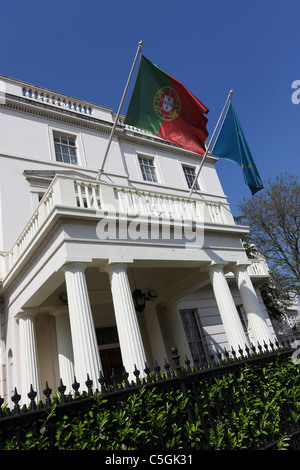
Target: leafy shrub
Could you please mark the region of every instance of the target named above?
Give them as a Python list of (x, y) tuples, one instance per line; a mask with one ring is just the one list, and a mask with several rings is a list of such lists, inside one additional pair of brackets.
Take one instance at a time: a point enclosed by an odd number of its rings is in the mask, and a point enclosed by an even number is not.
[[(109, 398), (98, 393), (94, 395), (91, 409), (82, 416), (69, 417), (64, 415), (57, 419), (57, 404), (53, 404), (51, 411), (43, 422), (39, 423), (37, 436), (31, 429), (21, 429), (21, 449), (49, 449), (51, 440), (49, 430), (51, 424), (55, 438), (54, 447), (59, 450), (106, 450), (205, 449), (247, 449), (264, 447), (271, 441), (276, 441), (276, 449), (284, 449), (289, 447), (288, 431), (300, 421), (300, 381), (299, 366), (291, 361), (286, 362), (278, 361), (263, 366), (247, 365), (241, 366), (228, 373), (214, 377), (208, 373), (199, 382), (195, 380), (185, 381), (186, 390), (174, 387), (170, 390), (160, 384), (142, 387), (129, 394), (126, 400), (122, 400), (112, 403)], [(17, 449), (16, 437), (11, 436), (5, 440), (5, 450)]]

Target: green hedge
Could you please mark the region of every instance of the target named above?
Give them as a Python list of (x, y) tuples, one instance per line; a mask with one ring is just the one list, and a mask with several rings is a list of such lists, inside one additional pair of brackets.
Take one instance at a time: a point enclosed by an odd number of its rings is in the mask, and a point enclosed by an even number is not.
[[(262, 367), (251, 365), (240, 366), (237, 372), (221, 376), (205, 383), (205, 391), (200, 384), (194, 385), (196, 392), (192, 385), (187, 389), (187, 397), (178, 389), (161, 393), (158, 388), (143, 387), (136, 393), (130, 394), (127, 400), (112, 406), (107, 399), (100, 394), (95, 395), (95, 400), (91, 410), (81, 418), (70, 419), (66, 416), (55, 423), (56, 404), (54, 405), (45, 422), (41, 423), (39, 437), (35, 438), (31, 431), (22, 430), (22, 450), (49, 449), (49, 440), (47, 424), (51, 418), (55, 424), (56, 450), (148, 450), (165, 448), (170, 450), (189, 449), (246, 449), (263, 446), (268, 439), (277, 440), (276, 449), (289, 449), (289, 440), (285, 426), (289, 424), (294, 425), (298, 423), (300, 415), (300, 381), (299, 366), (290, 360), (286, 362), (275, 362)], [(5, 450), (17, 449), (15, 440), (12, 436), (5, 443)], [(188, 419), (189, 413), (193, 414), (193, 424)], [(215, 417), (214, 422), (210, 421), (210, 411)], [(209, 446), (206, 442), (209, 435)]]

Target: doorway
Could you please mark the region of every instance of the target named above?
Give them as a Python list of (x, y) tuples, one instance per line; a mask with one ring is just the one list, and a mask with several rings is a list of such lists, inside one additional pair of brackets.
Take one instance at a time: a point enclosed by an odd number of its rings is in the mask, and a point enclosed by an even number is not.
[(123, 366), (121, 354), (120, 347), (113, 347), (111, 348), (101, 349), (100, 352), (101, 361), (103, 370), (103, 374), (105, 378), (106, 385), (112, 385), (111, 375), (112, 377), (112, 370), (117, 376), (117, 382), (121, 382), (123, 379), (122, 374), (123, 370)]

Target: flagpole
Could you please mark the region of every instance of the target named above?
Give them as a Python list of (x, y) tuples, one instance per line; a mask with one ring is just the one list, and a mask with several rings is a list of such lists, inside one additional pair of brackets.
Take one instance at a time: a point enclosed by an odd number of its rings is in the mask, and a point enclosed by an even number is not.
[(215, 128), (207, 148), (202, 160), (196, 176), (195, 177), (194, 181), (190, 190), (189, 197), (191, 196), (193, 189), (196, 183), (200, 173), (203, 166), (213, 140), (216, 132), (218, 128), (228, 103), (231, 98), (232, 93), (233, 95), (233, 90), (230, 90), (226, 101)]
[(96, 178), (98, 180), (100, 180), (103, 173), (104, 165), (105, 165), (109, 150), (111, 145), (112, 139), (114, 135), (115, 129), (118, 123), (119, 118), (123, 104), (129, 85), (133, 72), (139, 53), (143, 45), (144, 44), (141, 40), (138, 44), (138, 48), (134, 59), (128, 79), (125, 87), (121, 101), (119, 107), (115, 120), (110, 136), (107, 146), (103, 161), (100, 169), (98, 174)]

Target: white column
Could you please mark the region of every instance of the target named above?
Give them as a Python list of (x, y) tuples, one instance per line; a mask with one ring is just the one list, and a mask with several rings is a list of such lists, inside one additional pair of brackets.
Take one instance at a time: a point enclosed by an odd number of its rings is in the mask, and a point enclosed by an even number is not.
[(156, 362), (160, 366), (162, 370), (166, 360), (168, 360), (168, 356), (165, 347), (157, 312), (156, 308), (159, 303), (154, 301), (149, 301), (143, 313), (145, 319), (150, 345), (152, 356), (154, 363)]
[(80, 384), (81, 391), (86, 388), (85, 383), (87, 379), (87, 373), (93, 382), (93, 388), (95, 389), (99, 387), (98, 379), (102, 368), (100, 358), (92, 313), (89, 298), (85, 275), (84, 271), (86, 266), (82, 263), (68, 263), (62, 268), (65, 273), (67, 291), (69, 314), (73, 348), (74, 362), (74, 368), (76, 379)]
[(120, 345), (123, 364), (127, 371), (130, 379), (134, 379), (133, 373), (135, 365), (140, 372), (141, 377), (145, 375), (144, 372), (146, 358), (133, 300), (126, 269), (126, 264), (120, 263), (111, 264), (106, 267), (110, 279), (112, 296)]
[(244, 351), (245, 345), (249, 345), (235, 305), (233, 298), (224, 273), (222, 265), (214, 264), (209, 267), (209, 274), (214, 292), (215, 297), (224, 327), (230, 350), (232, 346), (238, 356), (238, 350), (240, 346)]
[(256, 341), (263, 347), (264, 340), (268, 346), (271, 338), (271, 333), (267, 325), (265, 316), (261, 308), (259, 300), (256, 293), (247, 269), (248, 265), (238, 265), (233, 270), (238, 286), (240, 294), (242, 298), (243, 304), (247, 317), (249, 326)]
[(63, 308), (61, 309), (57, 309), (52, 313), (55, 317), (56, 325), (57, 342), (59, 367), (60, 377), (66, 387), (66, 393), (72, 391), (72, 385), (74, 382), (74, 375), (75, 377), (74, 368), (73, 349), (72, 345), (70, 324), (69, 319), (67, 308)]
[(36, 309), (25, 309), (18, 315), (19, 325), (20, 351), (20, 362), (22, 386), (21, 394), (23, 403), (27, 403), (29, 399), (28, 399), (27, 395), (30, 391), (31, 386), (32, 384), (33, 390), (37, 392), (37, 399), (40, 399), (40, 390), (39, 367), (37, 353), (36, 335), (35, 332), (34, 318), (37, 312)]
[(177, 348), (180, 359), (181, 365), (184, 366), (184, 362), (187, 357), (192, 363), (192, 358), (190, 348), (187, 339), (180, 313), (178, 307), (178, 301), (171, 301), (166, 304), (167, 309), (167, 313), (172, 341), (173, 343), (171, 347), (175, 346)]

